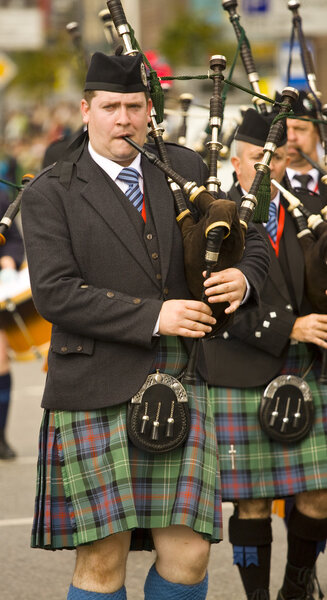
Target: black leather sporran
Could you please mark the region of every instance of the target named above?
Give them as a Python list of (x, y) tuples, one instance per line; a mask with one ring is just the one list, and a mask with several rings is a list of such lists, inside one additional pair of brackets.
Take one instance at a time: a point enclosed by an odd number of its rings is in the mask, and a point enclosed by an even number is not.
[(148, 376), (140, 391), (128, 402), (127, 414), (127, 430), (130, 441), (139, 449), (152, 453), (163, 453), (174, 449), (184, 444), (187, 438), (190, 427), (190, 415), (186, 390), (177, 379), (164, 373), (157, 372)]

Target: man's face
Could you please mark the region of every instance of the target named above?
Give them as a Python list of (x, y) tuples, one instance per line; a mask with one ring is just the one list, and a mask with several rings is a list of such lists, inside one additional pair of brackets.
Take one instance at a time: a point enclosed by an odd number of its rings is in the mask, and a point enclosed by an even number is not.
[(290, 159), (290, 167), (296, 170), (304, 166), (308, 166), (307, 162), (300, 154), (298, 150), (299, 149), (309, 156), (314, 160), (317, 160), (317, 152), (316, 148), (319, 141), (319, 134), (312, 122), (295, 119), (287, 119), (287, 129), (288, 151)]
[(126, 93), (120, 93), (104, 91), (97, 91), (89, 104), (84, 98), (81, 102), (81, 110), (84, 123), (88, 125), (89, 138), (93, 148), (99, 154), (124, 166), (130, 165), (138, 152), (122, 138), (128, 135), (141, 146), (146, 142), (147, 126), (150, 120), (151, 100), (147, 100), (144, 92)]
[[(263, 148), (243, 141), (239, 146), (241, 155), (232, 157), (231, 161), (233, 165), (239, 182), (242, 188), (247, 192), (249, 191), (254, 179), (256, 172), (254, 165), (263, 160)], [(270, 178), (280, 182), (284, 175), (286, 167), (288, 163), (287, 146), (285, 145), (277, 148), (270, 161)], [(272, 198), (277, 194), (277, 190), (271, 183), (271, 196)]]

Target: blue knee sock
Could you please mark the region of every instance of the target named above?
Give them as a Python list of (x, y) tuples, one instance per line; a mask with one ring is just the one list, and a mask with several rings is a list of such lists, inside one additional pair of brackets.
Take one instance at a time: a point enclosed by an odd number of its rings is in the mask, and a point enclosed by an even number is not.
[(71, 584), (67, 596), (67, 600), (127, 600), (125, 585), (117, 591), (112, 593), (100, 593), (87, 591), (76, 587)]
[(6, 425), (8, 411), (10, 399), (11, 377), (9, 373), (0, 376), (0, 430), (4, 430)]
[(205, 600), (208, 589), (208, 574), (201, 583), (193, 585), (188, 585), (173, 583), (162, 578), (158, 573), (154, 564), (150, 570), (147, 577), (144, 588), (145, 596), (145, 600)]

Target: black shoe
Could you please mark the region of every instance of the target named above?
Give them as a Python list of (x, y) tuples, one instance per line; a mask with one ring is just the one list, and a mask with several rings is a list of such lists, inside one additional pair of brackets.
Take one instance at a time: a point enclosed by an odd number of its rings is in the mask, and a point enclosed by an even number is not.
[(308, 596), (305, 591), (305, 595), (298, 596), (291, 599), (286, 599), (282, 594), (281, 590), (279, 590), (276, 600), (314, 600), (314, 597), (310, 592)]
[[(283, 587), (279, 591), (276, 600), (314, 600), (313, 592), (314, 592), (316, 576), (314, 569), (306, 568), (307, 567), (299, 568), (294, 567), (288, 563), (286, 569)], [(318, 584), (319, 598), (324, 598), (319, 586)]]
[(8, 444), (5, 439), (0, 439), (0, 459), (5, 460), (12, 459), (16, 457), (16, 453), (15, 452)]

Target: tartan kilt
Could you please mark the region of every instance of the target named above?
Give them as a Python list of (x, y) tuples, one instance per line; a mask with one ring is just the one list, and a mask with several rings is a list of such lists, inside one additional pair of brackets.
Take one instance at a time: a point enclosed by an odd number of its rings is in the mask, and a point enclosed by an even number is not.
[[(40, 430), (35, 511), (32, 533), (31, 546), (49, 549), (72, 549), (79, 545), (89, 543), (119, 532), (132, 530), (131, 550), (153, 550), (150, 528), (163, 528), (172, 525), (186, 525), (211, 542), (219, 542), (222, 538), (222, 518), (217, 446), (213, 416), (210, 406), (207, 401), (207, 385), (199, 379), (196, 384), (186, 386), (191, 416), (191, 431), (184, 446), (164, 454), (150, 454), (135, 448), (129, 443), (126, 430), (126, 404), (89, 411), (45, 411)], [(187, 363), (187, 354), (181, 341), (177, 338), (162, 336), (154, 368), (177, 377)]]
[[(309, 435), (300, 442), (292, 444), (283, 444), (269, 439), (261, 429), (258, 418), (258, 406), (266, 386), (245, 389), (209, 387), (209, 400), (213, 407), (218, 444), (222, 491), (222, 497), (225, 502), (240, 499), (265, 498), (279, 498), (305, 491), (327, 489), (327, 386), (317, 384), (318, 373), (311, 370), (305, 378), (312, 392), (315, 410), (315, 421)], [(312, 360), (311, 351), (304, 342), (290, 346), (286, 362), (281, 374), (302, 375)], [(232, 444), (236, 453), (230, 454)]]

